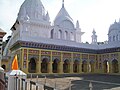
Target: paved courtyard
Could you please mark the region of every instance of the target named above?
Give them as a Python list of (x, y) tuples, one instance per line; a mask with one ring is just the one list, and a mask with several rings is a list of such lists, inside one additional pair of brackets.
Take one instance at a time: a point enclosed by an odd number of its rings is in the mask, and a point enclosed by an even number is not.
[[(120, 90), (120, 75), (107, 75), (89, 74), (85, 75), (87, 74), (84, 74), (80, 75), (60, 75), (50, 76), (46, 76), (47, 77), (45, 81), (45, 78), (42, 78), (45, 76), (42, 76), (39, 78), (39, 82), (43, 84), (46, 82), (46, 85), (53, 87), (59, 88), (59, 90), (70, 90), (69, 85), (70, 87), (70, 80), (71, 82), (71, 90), (90, 90), (90, 83), (91, 81), (92, 90)], [(33, 80), (35, 80), (34, 78)]]
[(82, 79), (80, 80), (73, 80), (72, 83), (72, 90), (90, 90), (89, 85), (91, 81), (93, 89), (91, 90), (120, 90), (120, 76), (118, 75), (79, 75), (78, 77)]

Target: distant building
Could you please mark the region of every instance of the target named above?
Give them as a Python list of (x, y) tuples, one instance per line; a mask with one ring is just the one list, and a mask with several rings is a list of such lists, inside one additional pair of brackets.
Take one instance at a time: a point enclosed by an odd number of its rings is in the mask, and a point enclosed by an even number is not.
[[(18, 56), (19, 68), (28, 74), (32, 73), (37, 74), (45, 74), (43, 73), (52, 74), (56, 73), (60, 74), (64, 74), (69, 73), (67, 74), (80, 73), (119, 73), (120, 75), (120, 22), (116, 22), (110, 26), (108, 34), (108, 42), (102, 44), (98, 44), (97, 40), (97, 36), (95, 30), (93, 30), (92, 38), (92, 42), (91, 44), (87, 43), (82, 43), (82, 35), (85, 33), (81, 31), (81, 29), (79, 23), (79, 21), (76, 22), (76, 25), (74, 25), (73, 20), (68, 13), (64, 5), (64, 1), (63, 0), (62, 6), (60, 10), (54, 20), (53, 25), (51, 25), (50, 20), (49, 14), (45, 9), (41, 1), (39, 0), (25, 0), (20, 9), (15, 23), (12, 27), (11, 29), (12, 31), (12, 35), (5, 48), (3, 54), (5, 60), (7, 60), (7, 64), (5, 63), (4, 62), (5, 66), (11, 67), (11, 63), (16, 53)], [(101, 35), (101, 38), (105, 38), (103, 37)]]
[(7, 32), (4, 32), (0, 27), (0, 67), (1, 69), (1, 65), (2, 55), (2, 51), (3, 53), (2, 48), (3, 38), (6, 33)]

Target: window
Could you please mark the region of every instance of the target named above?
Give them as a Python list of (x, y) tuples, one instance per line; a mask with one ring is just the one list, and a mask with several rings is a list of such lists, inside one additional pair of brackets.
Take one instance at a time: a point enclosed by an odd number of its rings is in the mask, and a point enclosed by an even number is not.
[(115, 41), (115, 36), (113, 36), (113, 41)]
[(51, 39), (53, 39), (54, 31), (54, 29), (52, 29), (51, 32)]
[(68, 38), (68, 33), (69, 32), (65, 31), (65, 40), (69, 39)]
[(116, 37), (116, 41), (118, 41), (118, 34)]
[(58, 39), (62, 39), (62, 32), (63, 31), (59, 30), (58, 35)]

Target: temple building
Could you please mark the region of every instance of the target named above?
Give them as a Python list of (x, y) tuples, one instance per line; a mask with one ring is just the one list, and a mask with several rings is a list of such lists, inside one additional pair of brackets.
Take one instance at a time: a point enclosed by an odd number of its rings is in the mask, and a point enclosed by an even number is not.
[(77, 73), (75, 74), (88, 73), (116, 73), (120, 74), (120, 22), (116, 22), (110, 26), (108, 33), (108, 40), (106, 43), (98, 44), (97, 39), (96, 31), (94, 30), (93, 30), (91, 38), (92, 42), (91, 44), (86, 43), (82, 43), (82, 35), (85, 33), (81, 31), (81, 29), (78, 20), (75, 25), (73, 20), (67, 11), (64, 4), (64, 0), (63, 0), (62, 5), (60, 10), (56, 16), (52, 25), (50, 19), (49, 14), (45, 9), (41, 1), (42, 0), (25, 0), (23, 4), (21, 6), (15, 23), (14, 24), (11, 29), (12, 33), (11, 37), (5, 47), (3, 52), (3, 56), (2, 65), (4, 65), (7, 71), (8, 69), (9, 71), (13, 59), (16, 54), (18, 55), (18, 60), (19, 68), (23, 71), (28, 74), (34, 73), (35, 74), (72, 74)]
[(0, 71), (2, 69), (1, 66), (2, 54), (3, 50), (2, 49), (3, 38), (5, 35), (7, 33), (0, 28)]

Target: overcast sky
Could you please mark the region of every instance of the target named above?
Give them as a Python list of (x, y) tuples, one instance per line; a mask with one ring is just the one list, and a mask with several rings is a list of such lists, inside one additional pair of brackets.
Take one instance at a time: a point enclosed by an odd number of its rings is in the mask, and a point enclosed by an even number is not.
[[(75, 24), (77, 19), (78, 21), (79, 19), (80, 26), (82, 31), (86, 33), (82, 36), (82, 42), (86, 42), (87, 41), (91, 43), (91, 37), (93, 29), (94, 28), (98, 36), (98, 41), (102, 42), (107, 40), (107, 36), (110, 24), (113, 24), (116, 18), (116, 21), (119, 21), (120, 15), (120, 0), (64, 0), (65, 2), (65, 7), (68, 12), (73, 19)], [(0, 0), (0, 28), (4, 30), (8, 34), (4, 37), (4, 41), (5, 40), (7, 36), (11, 34), (10, 28), (11, 28), (15, 21), (17, 17), (18, 12), (21, 5), (24, 1), (25, 0)], [(62, 0), (41, 0), (46, 10), (47, 12), (48, 10), (50, 17), (52, 23), (54, 19), (60, 9), (62, 5)]]

